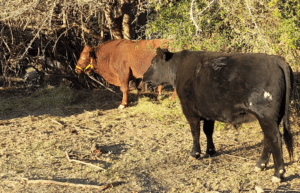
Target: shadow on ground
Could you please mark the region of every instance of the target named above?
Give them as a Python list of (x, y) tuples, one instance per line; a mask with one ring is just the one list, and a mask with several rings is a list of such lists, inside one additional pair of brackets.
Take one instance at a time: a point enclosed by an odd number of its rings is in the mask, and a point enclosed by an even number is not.
[[(21, 105), (18, 103), (10, 105), (9, 108), (5, 108), (4, 112), (1, 113), (1, 103), (0, 106), (0, 120), (6, 120), (30, 116), (48, 115), (55, 116), (63, 117), (80, 114), (86, 111), (102, 110), (104, 111), (113, 109), (117, 109), (121, 102), (122, 98), (122, 92), (118, 88), (114, 88), (114, 92), (105, 89), (89, 90), (88, 89), (78, 90), (72, 89), (74, 95), (74, 99), (71, 104), (61, 105), (55, 105), (45, 106), (34, 108), (35, 107), (27, 108), (16, 108)], [(29, 100), (29, 98), (36, 92), (32, 91), (29, 91), (25, 88), (2, 88), (0, 91), (1, 100), (7, 101), (14, 100), (18, 99), (26, 101), (35, 100), (34, 98)], [(136, 89), (131, 89), (128, 96), (128, 107), (136, 106), (138, 103), (138, 98), (142, 96), (147, 97), (152, 100), (157, 100), (158, 96), (158, 92), (142, 92), (138, 93)], [(160, 98), (163, 99), (169, 96), (167, 93)]]

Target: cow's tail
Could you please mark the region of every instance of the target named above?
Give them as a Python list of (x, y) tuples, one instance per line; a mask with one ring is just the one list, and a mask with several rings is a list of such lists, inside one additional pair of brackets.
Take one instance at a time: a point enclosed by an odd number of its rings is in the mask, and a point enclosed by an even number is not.
[(293, 157), (293, 139), (292, 134), (290, 129), (289, 116), (289, 108), (290, 98), (293, 86), (293, 73), (290, 67), (286, 62), (284, 59), (280, 58), (278, 61), (277, 59), (277, 63), (283, 71), (284, 72), (285, 82), (285, 88), (286, 86), (285, 95), (285, 111), (283, 119), (283, 125), (284, 131), (283, 135), (285, 143), (286, 144), (290, 159), (294, 158)]

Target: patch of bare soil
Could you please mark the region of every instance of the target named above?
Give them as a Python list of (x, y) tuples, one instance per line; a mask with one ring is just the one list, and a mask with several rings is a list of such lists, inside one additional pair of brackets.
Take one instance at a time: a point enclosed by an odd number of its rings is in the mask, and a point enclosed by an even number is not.
[[(168, 93), (160, 100), (156, 100), (156, 94), (142, 94), (138, 96), (134, 93), (130, 94), (130, 106), (122, 110), (117, 109), (121, 100), (117, 94), (102, 90), (99, 91), (80, 91), (72, 92), (73, 99), (65, 105), (56, 105), (50, 101), (48, 105), (37, 104), (39, 108), (30, 107), (28, 111), (20, 102), (16, 102), (15, 108), (11, 106), (4, 107), (6, 112), (0, 116), (0, 192), (123, 192), (221, 192), (225, 193), (234, 192), (300, 192), (300, 153), (298, 117), (293, 117), (292, 125), (295, 141), (294, 161), (289, 161), (287, 150), (283, 143), (283, 149), (286, 171), (284, 183), (272, 184), (271, 180), (274, 170), (272, 158), (266, 171), (254, 172), (254, 166), (262, 151), (262, 143), (263, 135), (257, 122), (244, 125), (237, 130), (225, 124), (217, 123), (214, 135), (214, 141), (219, 155), (213, 157), (196, 160), (189, 157), (192, 145), (192, 139), (189, 126), (182, 113), (178, 99), (173, 102), (168, 101), (172, 93)], [(2, 92), (1, 101), (7, 101), (9, 97), (16, 101), (21, 100), (26, 102), (31, 95), (20, 95)], [(201, 137), (201, 147), (205, 152), (206, 140), (203, 131)], [(41, 100), (36, 95), (36, 101)]]

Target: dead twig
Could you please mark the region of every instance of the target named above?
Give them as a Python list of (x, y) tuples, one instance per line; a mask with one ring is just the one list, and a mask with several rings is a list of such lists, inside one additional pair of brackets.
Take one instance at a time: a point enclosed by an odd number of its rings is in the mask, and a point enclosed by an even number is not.
[(83, 162), (78, 160), (70, 159), (68, 154), (69, 153), (65, 152), (67, 157), (70, 162), (75, 162), (87, 165), (97, 168), (101, 170), (106, 170), (103, 168), (89, 163)]
[(66, 182), (62, 182), (51, 180), (30, 180), (26, 178), (23, 178), (20, 182), (16, 181), (5, 180), (4, 182), (9, 183), (19, 183), (36, 184), (38, 183), (43, 184), (51, 184), (63, 186), (76, 187), (87, 188), (96, 189), (102, 191), (112, 187), (114, 187), (126, 183), (124, 182), (114, 182), (106, 184), (101, 186), (85, 184), (78, 184)]
[(63, 126), (65, 125), (56, 120), (52, 119), (51, 120), (51, 121), (58, 124), (62, 126)]

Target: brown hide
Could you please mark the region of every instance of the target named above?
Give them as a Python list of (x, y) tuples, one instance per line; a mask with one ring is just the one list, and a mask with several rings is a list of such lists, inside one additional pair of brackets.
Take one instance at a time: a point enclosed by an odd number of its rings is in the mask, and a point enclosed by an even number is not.
[[(121, 105), (125, 106), (127, 104), (127, 100), (128, 84), (130, 76), (130, 68), (132, 73), (135, 78), (141, 78), (148, 68), (150, 66), (152, 58), (156, 55), (156, 50), (158, 47), (167, 48), (168, 46), (168, 40), (154, 39), (156, 40), (140, 40), (134, 41), (122, 39), (118, 40), (114, 40), (106, 42), (97, 47), (93, 48), (96, 55), (96, 59), (90, 57), (90, 53), (93, 49), (89, 46), (85, 46), (82, 52), (78, 61), (77, 66), (76, 72), (78, 73), (86, 68), (90, 64), (92, 59), (93, 71), (99, 74), (109, 83), (120, 87), (120, 88), (123, 93), (123, 99)], [(78, 67), (82, 68), (80, 71)]]

